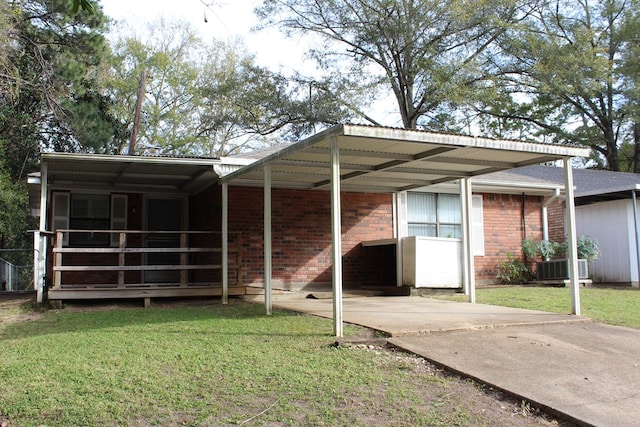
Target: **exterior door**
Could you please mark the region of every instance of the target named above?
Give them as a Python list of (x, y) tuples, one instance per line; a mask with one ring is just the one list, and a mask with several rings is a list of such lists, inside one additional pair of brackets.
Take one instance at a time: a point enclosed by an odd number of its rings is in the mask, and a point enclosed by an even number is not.
[[(146, 208), (146, 222), (148, 231), (178, 231), (183, 230), (183, 199), (169, 198), (148, 198)], [(178, 248), (180, 245), (180, 237), (178, 233), (164, 234), (159, 234), (149, 233), (146, 238), (146, 246), (150, 248)], [(144, 283), (179, 283), (180, 279), (180, 270), (158, 270), (156, 271), (144, 271)], [(180, 254), (168, 252), (169, 253), (151, 253), (147, 254), (147, 265), (171, 265), (175, 266), (180, 264)]]

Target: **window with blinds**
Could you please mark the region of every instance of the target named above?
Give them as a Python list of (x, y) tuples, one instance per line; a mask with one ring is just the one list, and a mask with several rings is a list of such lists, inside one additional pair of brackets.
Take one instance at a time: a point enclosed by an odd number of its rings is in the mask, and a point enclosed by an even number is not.
[(460, 199), (459, 194), (433, 193), (423, 193), (409, 192), (407, 195), (407, 211), (408, 233), (411, 236), (446, 237), (447, 238), (462, 238), (462, 233)]

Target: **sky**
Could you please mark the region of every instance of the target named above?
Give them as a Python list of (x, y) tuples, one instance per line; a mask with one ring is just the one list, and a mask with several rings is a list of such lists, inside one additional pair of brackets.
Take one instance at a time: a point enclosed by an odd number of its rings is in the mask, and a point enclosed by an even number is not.
[[(126, 21), (142, 24), (155, 21), (162, 17), (166, 18), (180, 18), (190, 23), (205, 42), (213, 39), (224, 40), (235, 37), (243, 38), (248, 50), (256, 55), (256, 62), (273, 70), (285, 72), (292, 69), (311, 72), (314, 67), (309, 60), (304, 61), (304, 43), (300, 40), (288, 39), (275, 28), (258, 32), (250, 31), (259, 22), (253, 13), (254, 7), (260, 4), (261, 0), (117, 0), (100, 0), (105, 14), (117, 21)], [(116, 21), (113, 28), (119, 28)]]
[[(252, 9), (261, 4), (262, 0), (99, 0), (105, 14), (116, 21), (113, 26), (117, 31), (119, 21), (134, 22), (136, 26), (143, 27), (145, 23), (150, 23), (162, 18), (180, 18), (190, 23), (205, 42), (212, 39), (223, 40), (239, 37), (243, 39), (247, 50), (255, 55), (257, 64), (286, 75), (296, 71), (308, 77), (318, 75), (319, 71), (313, 61), (305, 58), (305, 44), (310, 43), (307, 39), (286, 37), (276, 27), (256, 32), (250, 30), (259, 23)], [(382, 123), (392, 126), (400, 126), (401, 122), (396, 110), (394, 99), (390, 96), (370, 102), (368, 113)]]

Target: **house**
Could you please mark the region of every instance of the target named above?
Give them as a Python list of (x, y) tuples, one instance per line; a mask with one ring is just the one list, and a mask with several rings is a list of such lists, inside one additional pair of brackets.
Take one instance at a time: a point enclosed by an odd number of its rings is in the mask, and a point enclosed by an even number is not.
[[(477, 270), (479, 279), (490, 278), (491, 264), (509, 247), (519, 251), (521, 238), (542, 232), (541, 216), (545, 198), (554, 197), (560, 186), (539, 179), (514, 187), (508, 181), (482, 180), (479, 176), (559, 159), (570, 165), (570, 158), (589, 154), (583, 148), (354, 125), (339, 125), (261, 158), (231, 158), (215, 159), (85, 155), (43, 152), (41, 173), (30, 178), (32, 207), (40, 218), (40, 230), (35, 234), (36, 276), (40, 298), (46, 289), (50, 299), (97, 298), (146, 298), (169, 296), (221, 295), (223, 299), (258, 285), (269, 296), (273, 286), (288, 288), (333, 284), (336, 304), (340, 304), (342, 287), (360, 286), (372, 278), (370, 255), (379, 249), (395, 270), (390, 276), (393, 285), (422, 286), (420, 269), (428, 266), (426, 277), (440, 274), (437, 284), (465, 289), (472, 301)], [(407, 237), (407, 248), (414, 247), (413, 263), (402, 242)], [(406, 274), (413, 264), (416, 274)], [(571, 180), (571, 167), (564, 174)]]
[[(640, 174), (587, 169), (574, 169), (573, 174), (575, 189), (576, 223), (577, 234), (594, 237), (598, 240), (601, 254), (599, 259), (591, 263), (588, 270), (594, 282), (602, 284), (610, 284), (640, 286), (639, 259), (640, 253), (638, 249), (640, 241), (637, 201), (638, 191), (640, 187)], [(562, 183), (563, 169), (555, 167), (535, 165), (514, 169), (509, 172), (525, 181), (542, 178), (558, 184)], [(557, 241), (564, 241), (566, 225), (564, 197), (560, 197), (553, 203), (549, 205), (549, 239)]]

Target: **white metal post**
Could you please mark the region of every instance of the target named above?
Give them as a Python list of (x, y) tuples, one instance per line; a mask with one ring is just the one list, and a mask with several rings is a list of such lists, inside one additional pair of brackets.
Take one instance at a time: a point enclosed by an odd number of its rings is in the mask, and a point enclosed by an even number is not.
[(473, 198), (472, 183), (470, 179), (464, 179), (466, 188), (466, 197), (467, 227), (467, 236), (466, 240), (468, 256), (468, 268), (467, 268), (469, 276), (469, 303), (476, 303), (475, 263), (474, 252), (473, 214)]
[[(41, 304), (44, 299), (44, 279), (46, 276), (46, 268), (47, 264), (46, 259), (47, 255), (46, 253), (47, 249), (45, 241), (46, 237), (42, 234), (46, 229), (48, 194), (48, 166), (44, 161), (41, 166), (41, 178), (40, 211), (39, 231), (34, 234), (34, 251), (36, 252), (34, 256), (34, 288), (36, 291), (36, 301)], [(37, 235), (38, 242), (35, 241)]]
[(637, 280), (635, 281), (632, 280), (632, 287), (640, 287), (640, 238), (638, 222), (637, 194), (635, 188), (632, 191), (632, 206), (634, 221), (634, 230), (636, 249), (636, 274), (638, 274)]
[(465, 178), (460, 180), (460, 187), (462, 231), (463, 273), (463, 286), (465, 295), (467, 295), (470, 303), (476, 303), (475, 282), (475, 274), (473, 248), (473, 227), (472, 192), (471, 181)]
[(580, 305), (579, 282), (578, 272), (576, 224), (575, 223), (575, 208), (572, 169), (571, 162), (571, 157), (564, 159), (564, 165), (566, 204), (566, 216), (568, 228), (567, 240), (568, 244), (569, 272), (572, 300), (572, 314), (581, 315)]
[(266, 315), (272, 315), (272, 220), (271, 197), (271, 169), (270, 165), (265, 165), (264, 168), (264, 283), (265, 301)]
[(340, 167), (338, 142), (336, 137), (332, 137), (330, 143), (331, 171), (331, 216), (332, 238), (332, 267), (333, 301), (334, 335), (337, 337), (343, 337), (342, 277), (342, 259), (341, 236), (341, 218), (340, 189)]
[(394, 194), (395, 205), (394, 216), (395, 214), (394, 228), (396, 240), (396, 278), (397, 286), (399, 287), (403, 286), (403, 249), (402, 244), (403, 238), (408, 236), (406, 213), (407, 197), (407, 192), (403, 191)]
[(221, 226), (222, 230), (222, 304), (228, 304), (228, 229), (228, 183), (222, 183), (222, 222)]

